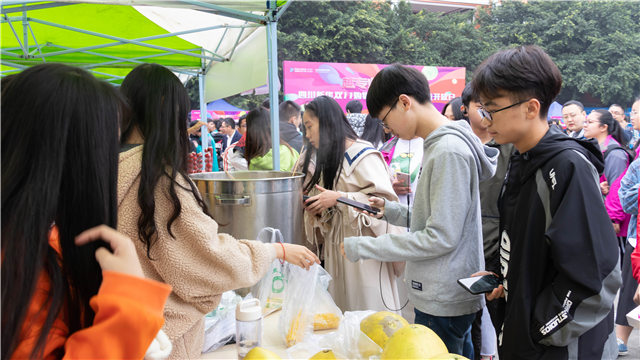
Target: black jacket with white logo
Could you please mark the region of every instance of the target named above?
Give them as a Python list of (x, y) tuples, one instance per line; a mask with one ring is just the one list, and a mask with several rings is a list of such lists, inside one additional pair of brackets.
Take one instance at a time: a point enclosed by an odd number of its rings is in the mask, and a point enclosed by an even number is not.
[(613, 323), (613, 300), (621, 283), (616, 237), (600, 193), (598, 175), (603, 169), (602, 153), (594, 144), (571, 138), (552, 127), (534, 148), (523, 154), (516, 153), (512, 158), (500, 199), (501, 264), (506, 296), (503, 330), (499, 338), (501, 359), (613, 359), (618, 355)]

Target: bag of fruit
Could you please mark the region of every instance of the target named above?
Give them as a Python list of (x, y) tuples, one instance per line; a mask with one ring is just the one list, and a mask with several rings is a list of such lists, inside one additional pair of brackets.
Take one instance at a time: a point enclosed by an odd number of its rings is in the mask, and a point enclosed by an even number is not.
[(286, 292), (280, 318), (280, 329), (287, 347), (303, 341), (306, 335), (310, 334), (315, 330), (321, 330), (334, 329), (338, 327), (342, 316), (340, 309), (336, 306), (327, 290), (328, 284), (331, 279), (330, 275), (319, 264), (315, 264), (308, 270), (294, 266), (290, 267)]

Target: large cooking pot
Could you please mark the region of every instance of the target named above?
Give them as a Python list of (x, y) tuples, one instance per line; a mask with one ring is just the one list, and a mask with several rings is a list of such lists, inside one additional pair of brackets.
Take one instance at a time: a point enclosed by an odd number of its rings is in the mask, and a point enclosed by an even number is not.
[(228, 173), (218, 172), (191, 174), (191, 178), (195, 183), (208, 206), (213, 217), (220, 226), (218, 232), (227, 233), (239, 239), (256, 239), (260, 230), (266, 227), (272, 227), (280, 230), (285, 242), (300, 244), (304, 243), (302, 191), (304, 174), (279, 171), (238, 171)]

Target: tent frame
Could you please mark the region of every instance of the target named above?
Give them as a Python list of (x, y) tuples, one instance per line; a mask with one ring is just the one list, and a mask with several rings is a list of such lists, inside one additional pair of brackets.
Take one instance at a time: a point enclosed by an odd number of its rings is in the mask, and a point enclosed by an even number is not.
[[(276, 0), (267, 0), (267, 10), (264, 16), (198, 0), (181, 0), (171, 1), (171, 6), (194, 8), (198, 10), (245, 21), (243, 25), (217, 25), (133, 39), (119, 37), (46, 21), (28, 16), (29, 11), (38, 10), (62, 6), (71, 6), (76, 4), (56, 2), (42, 4), (42, 0), (3, 0), (0, 9), (0, 23), (8, 23), (20, 47), (1, 50), (3, 58), (9, 57), (16, 60), (2, 60), (3, 64), (16, 69), (0, 71), (2, 76), (21, 71), (34, 63), (27, 60), (40, 59), (44, 63), (58, 55), (78, 53), (102, 57), (104, 61), (78, 65), (93, 74), (106, 76), (108, 82), (121, 81), (123, 76), (107, 73), (94, 69), (108, 66), (113, 67), (126, 67), (142, 63), (147, 59), (176, 54), (200, 58), (200, 68), (173, 66), (166, 66), (174, 72), (198, 77), (201, 114), (206, 114), (206, 105), (204, 99), (204, 77), (213, 63), (230, 61), (238, 45), (245, 29), (262, 26), (266, 26), (267, 39), (268, 77), (271, 125), (271, 132), (273, 155), (273, 169), (280, 170), (279, 141), (279, 127), (277, 61), (277, 22), (293, 0), (289, 0), (278, 9)], [(78, 48), (72, 48), (50, 43), (39, 43), (31, 27), (31, 22), (115, 41), (110, 43)], [(179, 50), (146, 43), (148, 41), (222, 28), (226, 29), (214, 52), (201, 48)], [(131, 44), (162, 51), (161, 53), (138, 57), (126, 58), (104, 54), (94, 51), (124, 44)], [(226, 57), (216, 53), (224, 40), (230, 28), (240, 28), (241, 30), (228, 56)], [(202, 127), (203, 150), (208, 146), (206, 125)], [(17, 34), (12, 22), (22, 22), (23, 34)], [(58, 52), (42, 53), (43, 46), (59, 48)], [(22, 16), (9, 16), (19, 12)], [(103, 4), (113, 4), (107, 0)], [(30, 35), (34, 44), (30, 45)], [(156, 6), (162, 6), (161, 2)]]

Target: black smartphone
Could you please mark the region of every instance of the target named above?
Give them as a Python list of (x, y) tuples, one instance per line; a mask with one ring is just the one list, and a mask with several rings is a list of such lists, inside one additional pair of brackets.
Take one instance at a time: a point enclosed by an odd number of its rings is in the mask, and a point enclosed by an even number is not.
[(497, 287), (502, 284), (502, 279), (496, 275), (491, 274), (487, 275), (473, 277), (460, 279), (456, 280), (460, 285), (472, 294), (476, 295), (479, 294), (492, 292)]
[[(380, 209), (373, 207), (370, 206), (366, 204), (359, 202), (343, 197), (338, 197), (337, 201), (350, 206), (366, 211), (373, 214), (377, 214), (380, 210)], [(307, 199), (309, 199), (309, 196), (303, 195), (303, 202), (306, 202)]]
[[(309, 196), (305, 195), (303, 195), (303, 203), (306, 203), (306, 200), (310, 199), (309, 198)], [(308, 204), (313, 204), (311, 203), (315, 202), (315, 200), (310, 203)]]
[(381, 211), (379, 209), (371, 206), (345, 197), (340, 197), (336, 200), (339, 202), (356, 208), (362, 210), (366, 211), (375, 215), (376, 214)]

